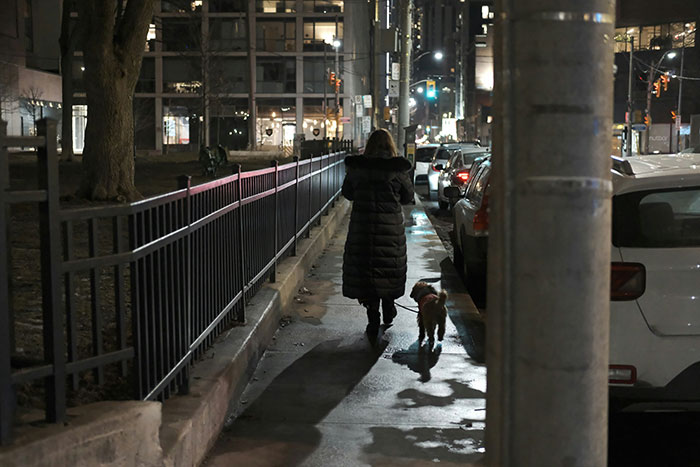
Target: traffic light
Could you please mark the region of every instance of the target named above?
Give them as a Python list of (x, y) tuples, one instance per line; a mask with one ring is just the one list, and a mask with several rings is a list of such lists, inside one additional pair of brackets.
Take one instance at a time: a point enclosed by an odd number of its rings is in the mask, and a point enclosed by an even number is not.
[(426, 83), (426, 97), (429, 99), (436, 99), (437, 97), (436, 84), (434, 80), (427, 80)]
[(672, 110), (671, 113), (672, 119), (675, 123), (677, 116), (676, 112)]
[(668, 91), (669, 77), (669, 76), (665, 74), (661, 76), (661, 82), (663, 85), (663, 89), (664, 91)]
[(661, 79), (657, 80), (653, 83), (653, 92), (656, 96), (658, 98), (660, 97), (661, 89)]
[(335, 72), (330, 72), (329, 77), (329, 85), (334, 86), (336, 81), (336, 76)]

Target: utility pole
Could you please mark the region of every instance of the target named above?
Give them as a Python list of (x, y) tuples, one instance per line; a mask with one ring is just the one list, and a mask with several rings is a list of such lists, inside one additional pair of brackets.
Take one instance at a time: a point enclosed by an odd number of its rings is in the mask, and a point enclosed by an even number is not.
[(372, 0), (373, 15), (372, 28), (373, 33), (372, 54), (371, 60), (373, 65), (372, 68), (373, 75), (372, 98), (372, 125), (373, 129), (379, 129), (381, 120), (379, 113), (380, 106), (379, 102), (381, 93), (380, 88), (380, 84), (383, 80), (380, 80), (380, 53), (381, 31), (379, 17), (379, 0)]
[(406, 139), (405, 128), (410, 125), (409, 91), (411, 70), (412, 40), (412, 24), (413, 0), (401, 0), (400, 9), (401, 58), (400, 63), (399, 109), (398, 132), (398, 149), (401, 155), (405, 157), (405, 151)]
[(629, 72), (628, 83), (627, 113), (626, 116), (626, 134), (627, 134), (625, 151), (627, 157), (631, 157), (633, 155), (632, 146), (632, 118), (633, 106), (632, 97), (633, 75), (634, 66), (633, 62), (634, 44), (634, 37), (630, 36)]
[(683, 37), (683, 44), (681, 52), (681, 59), (680, 72), (678, 76), (679, 81), (679, 85), (678, 100), (676, 121), (675, 121), (677, 141), (677, 152), (681, 152), (681, 135), (682, 113), (682, 97), (684, 66), (685, 44), (685, 34)]
[(323, 100), (322, 108), (323, 114), (323, 139), (326, 140), (327, 138), (328, 111), (327, 106), (327, 90), (329, 85), (330, 79), (330, 75), (329, 70), (327, 66), (327, 44), (323, 41), (324, 61), (324, 73)]
[(519, 467), (566, 465), (607, 466), (610, 265), (611, 219), (610, 141), (612, 136), (614, 2), (580, 0), (576, 2), (531, 0), (496, 0), (495, 45), (495, 129), (489, 235), (487, 342), (488, 379), (486, 433), (486, 459), (488, 466)]

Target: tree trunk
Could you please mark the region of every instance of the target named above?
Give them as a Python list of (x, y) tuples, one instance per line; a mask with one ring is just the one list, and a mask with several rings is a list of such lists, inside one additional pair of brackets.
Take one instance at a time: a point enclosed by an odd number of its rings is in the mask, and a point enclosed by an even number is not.
[(88, 108), (88, 113), (83, 160), (83, 179), (80, 194), (90, 199), (128, 201), (141, 198), (134, 184), (134, 160), (133, 149), (134, 137), (133, 96), (141, 66), (147, 32), (153, 13), (155, 0), (130, 1), (124, 4), (116, 0), (82, 0), (77, 2), (79, 13), (83, 54), (85, 67), (84, 78)]
[(89, 112), (87, 123), (83, 164), (83, 176), (82, 194), (89, 199), (128, 201), (141, 198), (134, 184), (134, 168), (133, 145), (134, 137), (133, 114), (133, 80), (128, 77), (134, 73), (138, 73), (139, 69), (129, 70), (111, 60), (106, 60), (99, 63), (89, 63), (86, 56), (85, 80), (87, 101)]

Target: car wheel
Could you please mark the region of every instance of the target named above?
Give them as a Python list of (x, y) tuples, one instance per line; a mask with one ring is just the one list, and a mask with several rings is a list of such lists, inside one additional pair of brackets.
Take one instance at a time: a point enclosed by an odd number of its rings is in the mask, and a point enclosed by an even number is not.
[(440, 209), (444, 210), (448, 209), (449, 205), (449, 202), (444, 201), (440, 200), (438, 200), (438, 205)]

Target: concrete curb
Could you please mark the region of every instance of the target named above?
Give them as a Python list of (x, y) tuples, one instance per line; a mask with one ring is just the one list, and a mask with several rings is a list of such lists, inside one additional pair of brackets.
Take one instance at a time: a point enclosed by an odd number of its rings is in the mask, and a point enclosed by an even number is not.
[(291, 303), (311, 266), (324, 250), (350, 208), (350, 202), (341, 199), (336, 207), (321, 219), (321, 227), (313, 229), (310, 239), (299, 239), (296, 257), (290, 257), (278, 265), (277, 283), (267, 284), (257, 293), (247, 311), (247, 321), (251, 326), (233, 328), (222, 336), (202, 360), (193, 369), (190, 395), (171, 398), (163, 405), (163, 421), (161, 431), (161, 440), (165, 466), (197, 466), (203, 461), (208, 451), (213, 445), (223, 427), (230, 402), (239, 397), (251, 378), (257, 364), (278, 328), (283, 312)]
[(69, 420), (64, 424), (26, 424), (17, 431), (14, 444), (0, 449), (0, 465), (9, 467), (56, 466), (196, 466), (201, 463), (223, 427), (230, 403), (241, 395), (277, 329), (284, 311), (291, 303), (310, 268), (326, 247), (349, 210), (351, 203), (340, 199), (327, 216), (321, 216), (321, 225), (312, 229), (310, 239), (299, 239), (296, 257), (289, 257), (278, 265), (276, 283), (263, 286), (247, 309), (247, 322), (245, 326), (235, 327), (223, 334), (192, 370), (190, 392), (188, 396), (175, 396), (164, 403), (137, 401), (106, 401), (68, 409)]

